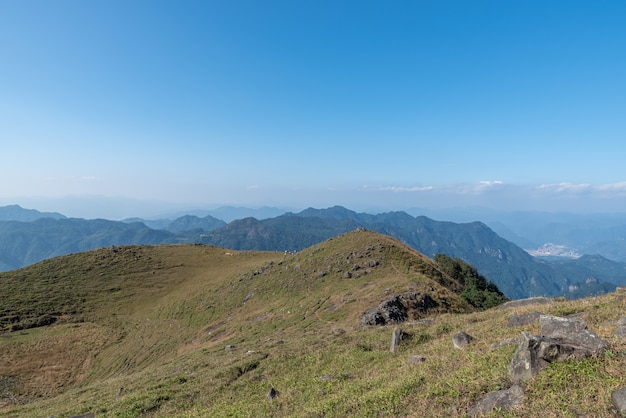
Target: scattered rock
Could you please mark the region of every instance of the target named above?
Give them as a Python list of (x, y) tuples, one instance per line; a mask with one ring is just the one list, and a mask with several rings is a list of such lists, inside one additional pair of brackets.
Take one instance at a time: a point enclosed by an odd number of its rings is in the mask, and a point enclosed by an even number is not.
[(267, 396), (267, 398), (271, 400), (276, 398), (279, 394), (279, 393), (276, 389), (272, 387), (268, 393)]
[(616, 329), (614, 334), (619, 337), (626, 337), (626, 317), (623, 317), (618, 320), (618, 326)]
[(411, 355), (408, 359), (408, 364), (411, 365), (417, 365), (425, 362), (426, 360), (426, 358), (422, 356), (416, 355)]
[(521, 307), (535, 305), (539, 305), (552, 304), (554, 299), (543, 297), (531, 297), (533, 298), (522, 299), (510, 301), (503, 304), (499, 306), (499, 309), (505, 309)]
[(619, 416), (626, 417), (626, 386), (625, 388), (621, 388), (617, 390), (612, 393), (612, 400), (614, 405), (618, 412)]
[(232, 345), (230, 344), (225, 346), (225, 351), (230, 351), (234, 349), (235, 347), (235, 345)]
[(402, 340), (403, 334), (403, 330), (397, 327), (393, 329), (390, 347), (390, 352), (396, 352), (398, 349)]
[(510, 316), (506, 327), (512, 327), (525, 326), (533, 324), (539, 321), (540, 317), (543, 314), (539, 312), (534, 312), (526, 314), (519, 314), (521, 315), (514, 314)]
[(475, 340), (475, 338), (470, 335), (466, 333), (461, 331), (454, 335), (452, 339), (453, 341), (454, 347), (460, 349), (464, 348), (470, 344), (471, 342)]
[(480, 416), (495, 410), (496, 409), (503, 411), (508, 411), (514, 407), (520, 405), (524, 399), (524, 391), (519, 385), (515, 385), (507, 389), (494, 392), (488, 394), (474, 406), (468, 410), (468, 416)]
[(494, 343), (490, 346), (491, 350), (495, 350), (499, 348), (519, 343), (519, 338), (517, 337), (512, 337), (514, 338), (509, 338), (499, 342)]

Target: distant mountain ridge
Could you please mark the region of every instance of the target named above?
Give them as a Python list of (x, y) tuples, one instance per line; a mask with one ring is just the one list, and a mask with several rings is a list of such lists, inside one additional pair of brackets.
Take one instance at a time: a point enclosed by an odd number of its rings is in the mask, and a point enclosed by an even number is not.
[(168, 219), (146, 220), (139, 218), (132, 218), (122, 221), (126, 223), (140, 222), (153, 229), (169, 231), (175, 233), (185, 232), (199, 230), (202, 232), (209, 231), (223, 227), (227, 225), (226, 222), (209, 215), (202, 218), (194, 215), (184, 215), (173, 220)]
[[(422, 216), (414, 217), (404, 212), (390, 212), (377, 215), (360, 214), (339, 206), (326, 209), (307, 209), (297, 214), (290, 213), (274, 218), (261, 221), (254, 219), (233, 222), (226, 227), (203, 235), (199, 241), (203, 243), (237, 249), (257, 249), (279, 251), (287, 250), (298, 251), (324, 239), (358, 228), (364, 228), (388, 235), (401, 241), (432, 258), (438, 253), (461, 259), (474, 266), (484, 275), (491, 280), (511, 299), (542, 295), (567, 295), (571, 288), (583, 293), (604, 293), (615, 288), (616, 284), (626, 283), (626, 275), (616, 277), (577, 265), (556, 265), (534, 258), (514, 244), (500, 237), (482, 222), (474, 222), (463, 224), (438, 221)], [(587, 282), (588, 277), (594, 277), (597, 281)]]
[(6, 206), (0, 207), (0, 221), (11, 221), (30, 222), (42, 218), (63, 219), (67, 218), (63, 215), (55, 212), (43, 212), (33, 209), (25, 209), (18, 205), (10, 205)]
[(298, 251), (343, 233), (362, 228), (388, 235), (432, 258), (439, 253), (465, 261), (498, 286), (507, 297), (515, 299), (537, 295), (579, 297), (611, 291), (617, 285), (626, 285), (626, 265), (609, 261), (601, 257), (562, 261), (555, 263), (533, 257), (516, 245), (502, 238), (482, 222), (457, 223), (433, 220), (424, 216), (413, 217), (405, 212), (389, 212), (376, 215), (356, 212), (339, 206), (325, 209), (309, 208), (298, 213), (289, 212), (276, 217), (260, 220), (251, 217), (235, 220), (228, 224), (211, 216), (200, 217), (189, 215), (155, 224), (146, 225), (142, 222), (46, 218), (28, 222), (8, 221), (0, 222), (0, 270), (16, 269), (50, 257), (112, 245), (178, 243), (203, 243), (236, 250), (265, 250), (285, 252)]
[(6, 221), (0, 223), (0, 270), (10, 270), (20, 268), (48, 258), (73, 253), (114, 245), (143, 244), (147, 245), (178, 241), (176, 235), (170, 232), (151, 229), (141, 223), (125, 223), (100, 219), (90, 220), (71, 218), (54, 219), (50, 218), (43, 218), (30, 222)]

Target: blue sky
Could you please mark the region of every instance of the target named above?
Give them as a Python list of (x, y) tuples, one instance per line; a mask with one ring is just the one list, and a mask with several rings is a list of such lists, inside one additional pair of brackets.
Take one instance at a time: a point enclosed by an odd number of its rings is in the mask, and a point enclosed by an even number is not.
[(0, 141), (2, 145), (0, 204), (45, 202), (54, 211), (54, 202), (122, 199), (170, 208), (207, 208), (223, 204), (295, 207), (343, 205), (358, 210), (421, 207), (483, 206), (504, 209), (591, 211), (626, 211), (626, 3), (617, 1), (160, 1), (7, 0), (0, 2)]

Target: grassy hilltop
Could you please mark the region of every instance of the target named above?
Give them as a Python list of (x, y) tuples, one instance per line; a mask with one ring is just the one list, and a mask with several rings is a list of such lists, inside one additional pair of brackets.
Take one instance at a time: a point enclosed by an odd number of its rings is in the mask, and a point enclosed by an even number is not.
[[(508, 315), (539, 309), (532, 307), (478, 312), (461, 297), (462, 283), (446, 274), (430, 259), (385, 235), (356, 230), (294, 254), (232, 250), (202, 245), (172, 245), (111, 247), (47, 260), (23, 269), (0, 274), (0, 416), (60, 417), (91, 413), (98, 417), (317, 416), (460, 416), (485, 393), (508, 387), (507, 370), (515, 345), (492, 349), (490, 344), (518, 336), (521, 330), (536, 332), (538, 326), (507, 328)], [(528, 416), (539, 410), (545, 416), (612, 416), (610, 392), (626, 384), (626, 344), (612, 336), (617, 319), (624, 316), (624, 298), (612, 293), (599, 298), (560, 302), (540, 307), (543, 313), (561, 315), (582, 312), (589, 327), (613, 345), (604, 357), (552, 366), (526, 385), (527, 401), (510, 415)], [(429, 312), (417, 312), (401, 326), (407, 335), (396, 353), (389, 352), (392, 327), (360, 326), (360, 315), (392, 295), (407, 292), (428, 293), (438, 304)], [(462, 330), (477, 338), (477, 342), (463, 351), (452, 348), (451, 336)], [(411, 355), (423, 356), (427, 361), (414, 365), (407, 363)], [(272, 387), (279, 393), (273, 400), (266, 396)]]

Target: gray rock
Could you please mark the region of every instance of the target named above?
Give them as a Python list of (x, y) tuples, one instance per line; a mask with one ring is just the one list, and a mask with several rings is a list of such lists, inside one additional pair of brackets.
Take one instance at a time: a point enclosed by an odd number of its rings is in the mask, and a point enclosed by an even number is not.
[(408, 359), (408, 364), (411, 365), (417, 365), (425, 362), (426, 360), (426, 358), (418, 355), (411, 355)]
[[(541, 335), (545, 337), (561, 340), (565, 344), (570, 345), (577, 349), (585, 357), (592, 355), (598, 355), (604, 352), (609, 346), (608, 342), (598, 336), (588, 329), (586, 323), (580, 320), (573, 318), (565, 318), (545, 315), (541, 315), (540, 319)], [(588, 351), (588, 355), (583, 353)]]
[(360, 320), (362, 325), (383, 325), (405, 322), (411, 314), (415, 318), (431, 309), (438, 307), (439, 303), (432, 298), (429, 294), (420, 292), (406, 292), (408, 293), (394, 295), (382, 301), (377, 308), (373, 308), (369, 309), (361, 316)]
[(533, 298), (522, 299), (510, 301), (503, 304), (499, 306), (499, 309), (505, 309), (521, 307), (527, 306), (538, 305), (552, 304), (554, 299), (543, 297), (531, 297)]
[(565, 318), (542, 315), (540, 319), (542, 336), (535, 336), (523, 331), (516, 351), (509, 366), (509, 375), (513, 383), (518, 383), (530, 380), (543, 368), (554, 362), (581, 359), (602, 354), (608, 347), (608, 343), (586, 328), (586, 324), (578, 319)]
[(526, 332), (522, 332), (519, 344), (509, 366), (509, 375), (512, 382), (516, 384), (530, 380), (543, 368), (549, 365), (548, 362), (537, 355), (537, 348), (539, 345), (539, 338)]
[(475, 340), (475, 338), (470, 335), (466, 333), (461, 331), (462, 332), (459, 332), (453, 336), (453, 343), (455, 348), (459, 348), (460, 349), (464, 348), (470, 344), (471, 342)]
[(626, 337), (626, 317), (621, 317), (618, 321), (618, 326), (616, 329), (614, 334), (619, 337)]
[(391, 352), (395, 352), (397, 351), (399, 347), (403, 337), (403, 330), (397, 327), (392, 331), (392, 336), (391, 340), (390, 349)]
[(520, 405), (524, 399), (524, 390), (518, 385), (511, 386), (511, 388), (494, 392), (488, 394), (474, 406), (468, 410), (468, 415), (473, 417), (488, 413), (497, 409), (504, 411), (508, 411), (514, 407)]
[(494, 350), (511, 345), (520, 343), (519, 342), (519, 338), (517, 337), (512, 337), (514, 338), (509, 338), (492, 344), (490, 348)]
[(276, 389), (272, 387), (268, 393), (267, 396), (267, 398), (271, 400), (276, 398), (279, 394), (279, 393)]
[(512, 327), (525, 326), (533, 324), (539, 321), (542, 313), (538, 312), (533, 312), (531, 313), (518, 315), (514, 314), (510, 316), (506, 327)]
[(614, 405), (618, 412), (619, 416), (626, 417), (626, 388), (620, 388), (612, 393), (612, 401)]

